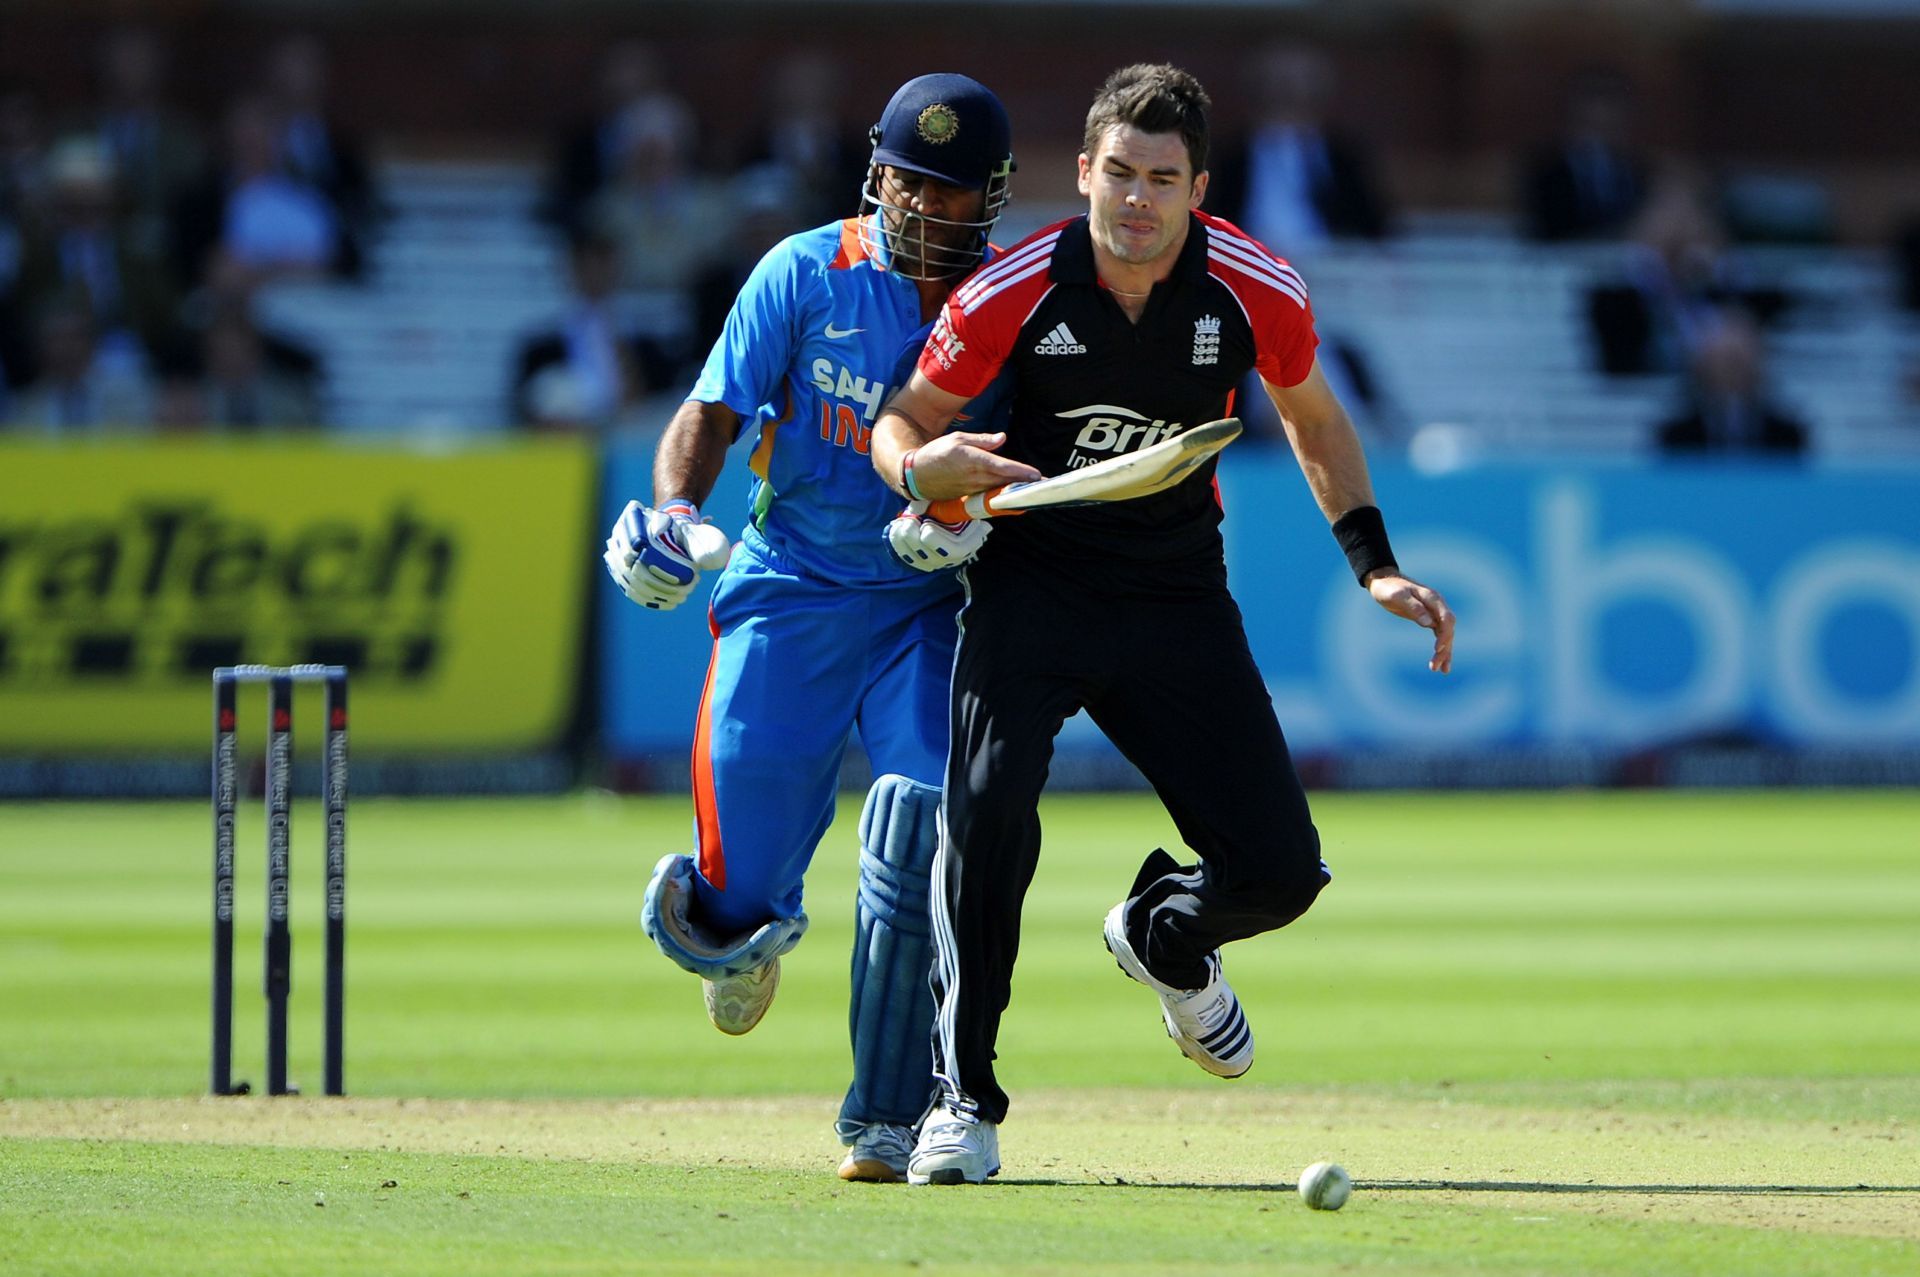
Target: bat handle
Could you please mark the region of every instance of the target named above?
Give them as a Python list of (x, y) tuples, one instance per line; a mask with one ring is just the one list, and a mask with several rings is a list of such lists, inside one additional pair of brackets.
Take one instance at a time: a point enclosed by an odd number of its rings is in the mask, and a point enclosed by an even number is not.
[(970, 518), (965, 509), (965, 498), (949, 498), (932, 501), (923, 516), (942, 523), (954, 524), (966, 521)]
[(943, 523), (956, 524), (978, 519), (989, 519), (997, 517), (1009, 517), (1024, 512), (1000, 510), (994, 507), (993, 500), (1007, 490), (1008, 484), (996, 488), (964, 497), (942, 499), (932, 502), (925, 513), (927, 517)]

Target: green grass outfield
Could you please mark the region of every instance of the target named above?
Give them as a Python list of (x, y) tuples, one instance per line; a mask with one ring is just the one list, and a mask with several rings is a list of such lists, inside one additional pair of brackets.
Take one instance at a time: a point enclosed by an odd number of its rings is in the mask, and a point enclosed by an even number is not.
[[(847, 1070), (844, 987), (854, 878), (851, 807), (825, 843), (808, 892), (813, 925), (763, 1026), (735, 1041), (705, 1024), (695, 982), (652, 953), (633, 920), (652, 861), (686, 842), (685, 802), (588, 796), (550, 801), (361, 801), (350, 816), (348, 1100), (205, 1100), (210, 818), (203, 804), (0, 806), (0, 1272), (972, 1272), (1915, 1273), (1920, 1260), (1920, 794), (1829, 793), (1322, 796), (1315, 805), (1336, 881), (1302, 922), (1227, 954), (1261, 1043), (1253, 1074), (1234, 1084), (1204, 1077), (1163, 1037), (1152, 996), (1116, 973), (1098, 924), (1148, 848), (1174, 835), (1151, 798), (1062, 796), (1044, 807), (1047, 846), (1028, 905), (1019, 976), (1000, 1042), (1002, 1078), (1013, 1094), (1001, 1180), (983, 1190), (841, 1185), (829, 1126)], [(294, 1075), (318, 1089), (318, 814), (296, 812)], [(261, 830), (257, 802), (243, 825), (235, 1075), (260, 1081)], [(1360, 1187), (1344, 1212), (1308, 1213), (1289, 1190), (1302, 1165), (1326, 1157), (1348, 1165)]]

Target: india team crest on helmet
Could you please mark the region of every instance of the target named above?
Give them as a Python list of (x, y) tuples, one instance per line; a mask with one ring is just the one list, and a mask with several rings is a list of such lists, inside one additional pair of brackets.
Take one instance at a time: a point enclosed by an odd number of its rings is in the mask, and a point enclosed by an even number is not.
[(943, 145), (953, 140), (960, 132), (960, 123), (958, 115), (954, 109), (945, 103), (934, 103), (923, 109), (917, 117), (916, 130), (921, 140), (934, 145)]

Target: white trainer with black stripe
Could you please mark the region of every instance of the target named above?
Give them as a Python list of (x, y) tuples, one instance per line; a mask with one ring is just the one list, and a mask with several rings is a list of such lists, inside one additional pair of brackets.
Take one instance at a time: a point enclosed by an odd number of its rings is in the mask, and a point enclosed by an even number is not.
[(983, 1184), (1000, 1170), (996, 1124), (952, 1109), (942, 1104), (925, 1119), (908, 1167), (908, 1182), (914, 1185)]
[(1207, 1072), (1227, 1079), (1241, 1076), (1250, 1069), (1254, 1055), (1254, 1038), (1237, 996), (1225, 979), (1218, 951), (1208, 956), (1209, 979), (1202, 988), (1191, 990), (1176, 989), (1152, 977), (1128, 940), (1124, 919), (1128, 901), (1122, 901), (1110, 910), (1103, 925), (1106, 944), (1123, 973), (1153, 990), (1160, 999), (1166, 1031), (1183, 1053)]

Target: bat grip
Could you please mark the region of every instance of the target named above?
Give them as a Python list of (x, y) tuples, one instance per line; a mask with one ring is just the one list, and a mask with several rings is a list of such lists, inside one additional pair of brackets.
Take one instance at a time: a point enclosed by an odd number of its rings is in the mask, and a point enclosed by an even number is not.
[(941, 499), (931, 503), (924, 515), (941, 523), (956, 524), (978, 519), (1010, 516), (1022, 512), (997, 510), (992, 503), (993, 499), (1005, 491), (1008, 484), (996, 488), (964, 497)]

